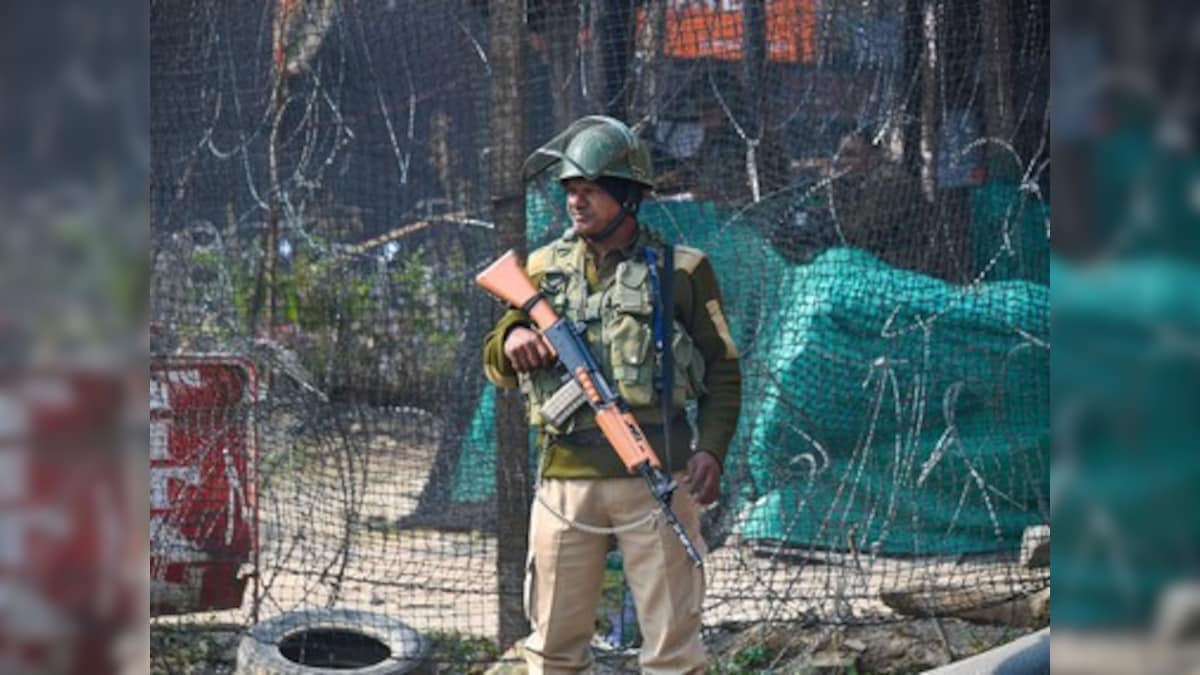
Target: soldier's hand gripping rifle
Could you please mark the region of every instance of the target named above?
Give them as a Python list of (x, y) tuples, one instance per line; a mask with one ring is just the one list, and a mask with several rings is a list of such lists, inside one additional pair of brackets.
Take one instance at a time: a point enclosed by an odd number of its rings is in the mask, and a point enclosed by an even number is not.
[(593, 409), (598, 427), (631, 474), (637, 473), (645, 478), (667, 521), (679, 538), (687, 554), (696, 566), (703, 564), (700, 555), (671, 508), (670, 502), (677, 485), (671, 476), (663, 470), (660, 461), (626, 403), (612, 387), (604, 376), (586, 341), (569, 321), (560, 318), (535, 286), (518, 261), (516, 254), (511, 249), (477, 276), (475, 281), (493, 295), (512, 306), (521, 309), (530, 316), (552, 348), (556, 356), (582, 391), (587, 402)]

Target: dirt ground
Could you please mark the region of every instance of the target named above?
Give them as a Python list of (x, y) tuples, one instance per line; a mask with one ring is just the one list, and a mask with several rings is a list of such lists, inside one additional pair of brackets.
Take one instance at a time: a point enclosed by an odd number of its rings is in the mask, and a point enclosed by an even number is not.
[[(260, 494), (261, 577), (247, 587), (244, 609), (159, 618), (152, 633), (154, 673), (232, 673), (237, 642), (243, 628), (253, 623), (248, 611), (257, 592), (261, 618), (300, 608), (351, 607), (398, 618), (423, 633), (489, 638), (497, 634), (496, 536), (398, 526), (414, 510), (435, 459), (437, 421), (425, 418), (351, 425), (327, 443), (298, 443), (288, 448), (271, 447), (263, 468), (269, 472)], [(918, 672), (978, 652), (1021, 635), (1028, 629), (974, 625), (958, 619), (904, 621), (884, 600), (883, 593), (903, 584), (921, 607), (939, 589), (972, 591), (967, 604), (1016, 588), (1034, 591), (1044, 586), (1044, 572), (1024, 570), (1010, 561), (938, 561), (829, 554), (805, 557), (763, 555), (762, 547), (730, 539), (707, 558), (708, 592), (705, 608), (706, 641), (714, 658), (713, 673), (873, 672), (882, 673)], [(459, 661), (432, 667), (432, 672), (485, 672), (495, 659), (485, 652), (467, 655), (480, 661), (467, 667), (462, 650), (451, 649), (436, 658)], [(636, 654), (601, 650), (598, 662), (601, 672), (636, 672)], [(497, 672), (521, 672), (514, 662), (501, 665)], [(942, 597), (935, 610), (949, 607)]]
[[(884, 625), (823, 628), (760, 624), (745, 626), (728, 625), (706, 628), (705, 637), (712, 661), (709, 672), (716, 675), (827, 673), (886, 674), (916, 673), (984, 651), (1029, 632), (1023, 629), (973, 625), (955, 618), (937, 622), (926, 620)], [(152, 672), (156, 675), (226, 674), (235, 672), (237, 643), (243, 633), (240, 626), (213, 624), (159, 624), (152, 629)], [(497, 659), (486, 651), (468, 652), (443, 642), (417, 672), (443, 674), (460, 673), (464, 674), (521, 675), (526, 672), (518, 650), (510, 650)], [(637, 672), (637, 656), (634, 650), (618, 651), (596, 648), (596, 672), (601, 675)]]

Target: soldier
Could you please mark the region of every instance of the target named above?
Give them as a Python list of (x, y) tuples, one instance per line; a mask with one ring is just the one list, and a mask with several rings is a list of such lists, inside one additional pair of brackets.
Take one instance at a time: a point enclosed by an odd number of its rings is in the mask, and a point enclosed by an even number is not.
[[(644, 193), (654, 187), (648, 149), (624, 123), (608, 117), (590, 116), (578, 120), (527, 158), (523, 173), (526, 181), (552, 168), (566, 191), (570, 226), (556, 241), (532, 252), (526, 265), (528, 274), (559, 315), (579, 324), (605, 375), (629, 405), (662, 462), (688, 490), (675, 491), (672, 506), (693, 541), (704, 551), (699, 522), (700, 509), (718, 499), (722, 466), (739, 414), (742, 377), (712, 264), (702, 251), (682, 246), (670, 247), (639, 223), (636, 216)], [(703, 673), (708, 659), (699, 634), (705, 582), (702, 568), (692, 565), (675, 533), (655, 516), (659, 508), (642, 478), (631, 475), (596, 427), (592, 410), (585, 406), (557, 425), (540, 414), (541, 405), (561, 386), (550, 348), (523, 311), (509, 310), (486, 337), (483, 352), (485, 375), (499, 387), (519, 387), (525, 396), (530, 423), (537, 429), (540, 449), (539, 483), (531, 514), (525, 606), (534, 630), (523, 645), (531, 673), (581, 672), (592, 667), (590, 646), (610, 535), (616, 535), (643, 636), (640, 665), (645, 673)], [(674, 318), (668, 339), (663, 339), (665, 322), (654, 322), (657, 313)], [(683, 407), (690, 399), (698, 402), (696, 418), (689, 423)], [(665, 397), (662, 382), (674, 380)], [(663, 362), (674, 364), (665, 378)]]

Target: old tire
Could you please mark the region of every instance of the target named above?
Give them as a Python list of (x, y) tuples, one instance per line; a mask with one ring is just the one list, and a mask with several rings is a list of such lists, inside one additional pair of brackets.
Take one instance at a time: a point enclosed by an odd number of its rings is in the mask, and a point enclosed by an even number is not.
[(256, 624), (240, 641), (237, 654), (237, 673), (241, 675), (304, 675), (327, 674), (350, 675), (397, 675), (412, 672), (422, 664), (428, 655), (429, 643), (421, 634), (403, 622), (387, 616), (351, 609), (313, 609), (289, 612)]

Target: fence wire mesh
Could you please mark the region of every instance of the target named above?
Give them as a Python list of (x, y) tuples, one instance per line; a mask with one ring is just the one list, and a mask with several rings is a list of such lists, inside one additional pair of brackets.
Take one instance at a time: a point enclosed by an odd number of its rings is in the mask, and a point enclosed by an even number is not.
[[(921, 617), (1015, 617), (1049, 590), (1049, 567), (1029, 558), (1049, 516), (1048, 321), (1048, 4), (953, 0), (639, 0), (631, 2), (529, 0), (517, 32), (525, 68), (519, 75), (525, 154), (583, 114), (609, 114), (628, 121), (651, 146), (657, 181), (640, 219), (672, 241), (707, 251), (718, 274), (745, 376), (742, 415), (723, 478), (723, 499), (703, 517), (709, 548), (705, 626), (786, 623), (823, 628), (895, 623)], [(162, 636), (175, 621), (249, 629), (274, 617), (403, 642), (396, 619), (427, 637), (403, 647), (450, 665), (493, 658), (488, 648), (444, 649), (450, 639), (496, 641), (501, 631), (497, 550), (525, 547), (497, 527), (495, 392), (481, 375), (480, 341), (501, 310), (472, 280), (504, 247), (496, 223), (494, 107), (494, 2), (158, 0), (151, 3), (153, 369), (164, 399), (152, 443), (152, 574)], [(527, 250), (558, 236), (567, 220), (559, 186), (540, 181), (524, 195)], [(629, 647), (618, 565), (597, 626), (600, 643)], [(168, 567), (189, 560), (235, 572), (223, 583), (243, 594), (232, 602)], [(241, 382), (235, 394), (189, 397), (204, 362), (230, 367), (217, 380)], [(169, 671), (179, 643), (167, 641), (154, 662)], [(242, 535), (257, 539), (257, 549), (229, 545)], [(286, 631), (257, 633), (285, 647)]]

